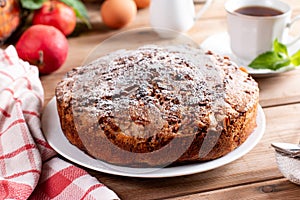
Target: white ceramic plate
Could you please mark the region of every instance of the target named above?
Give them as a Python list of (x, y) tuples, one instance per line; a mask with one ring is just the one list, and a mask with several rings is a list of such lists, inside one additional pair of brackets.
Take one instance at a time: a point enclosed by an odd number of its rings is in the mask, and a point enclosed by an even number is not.
[[(210, 50), (215, 53), (220, 55), (227, 56), (233, 61), (240, 66), (242, 66), (246, 68), (250, 74), (254, 77), (264, 77), (273, 76), (280, 73), (289, 71), (295, 69), (295, 67), (291, 66), (284, 67), (274, 71), (275, 70), (263, 69), (255, 69), (248, 67), (248, 63), (240, 59), (232, 53), (230, 46), (230, 40), (229, 36), (227, 32), (222, 32), (213, 35), (209, 37), (201, 43), (200, 47), (204, 49), (205, 50)], [(293, 54), (294, 53), (298, 50), (300, 45), (300, 41), (299, 41), (288, 47), (289, 54)]]
[(186, 175), (203, 172), (220, 167), (233, 161), (241, 157), (250, 151), (259, 142), (263, 135), (265, 130), (265, 116), (263, 110), (259, 105), (258, 109), (257, 122), (257, 127), (245, 142), (238, 148), (226, 155), (218, 159), (211, 161), (180, 166), (161, 168), (133, 168), (117, 166), (100, 161), (89, 156), (74, 146), (70, 144), (62, 132), (56, 106), (56, 100), (54, 96), (45, 109), (42, 116), (42, 126), (43, 132), (50, 146), (60, 154), (71, 161), (85, 167), (101, 172), (117, 175), (133, 177), (153, 178), (172, 177)]

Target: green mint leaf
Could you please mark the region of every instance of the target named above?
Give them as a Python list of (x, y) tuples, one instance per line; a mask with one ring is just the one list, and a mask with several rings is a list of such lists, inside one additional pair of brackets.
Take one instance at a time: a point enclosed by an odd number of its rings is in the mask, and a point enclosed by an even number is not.
[(273, 43), (273, 48), (274, 52), (279, 53), (281, 53), (287, 56), (288, 56), (288, 51), (286, 46), (278, 41), (278, 39), (276, 38)]
[(285, 67), (289, 65), (290, 65), (291, 61), (289, 58), (285, 58), (285, 59), (278, 61), (273, 64), (273, 69), (276, 70), (281, 69), (279, 68)]
[(287, 66), (291, 63), (290, 59), (283, 56), (279, 53), (277, 53), (274, 51), (269, 51), (262, 54), (261, 54), (256, 58), (249, 64), (249, 67), (256, 69), (267, 69), (276, 70), (282, 67)]
[(291, 63), (295, 66), (299, 66), (300, 64), (300, 50), (299, 50), (294, 54), (292, 55), (290, 59), (291, 59)]
[(60, 1), (73, 8), (76, 14), (76, 16), (86, 24), (88, 28), (91, 28), (91, 25), (89, 21), (88, 13), (84, 4), (79, 0), (60, 0)]
[(35, 10), (41, 8), (41, 7), (45, 0), (20, 0), (22, 8), (23, 8), (31, 10)]

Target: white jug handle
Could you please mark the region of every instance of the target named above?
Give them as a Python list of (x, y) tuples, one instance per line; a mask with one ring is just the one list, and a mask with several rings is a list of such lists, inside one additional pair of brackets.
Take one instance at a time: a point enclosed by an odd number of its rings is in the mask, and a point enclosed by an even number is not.
[[(287, 28), (290, 29), (295, 22), (299, 20), (300, 20), (300, 15), (299, 15), (295, 17), (291, 20), (292, 21), (287, 24)], [(291, 41), (290, 41), (285, 45), (289, 46), (293, 45), (295, 43), (300, 39), (300, 35), (299, 35)]]
[(211, 5), (213, 0), (204, 0), (206, 1), (202, 8), (198, 11), (195, 17), (195, 20), (198, 20), (203, 14), (210, 6)]

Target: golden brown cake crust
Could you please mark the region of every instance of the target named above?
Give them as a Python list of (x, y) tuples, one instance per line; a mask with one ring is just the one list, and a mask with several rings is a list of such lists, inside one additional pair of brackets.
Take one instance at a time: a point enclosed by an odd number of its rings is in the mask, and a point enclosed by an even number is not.
[(78, 67), (67, 73), (65, 77), (56, 87), (57, 108), (63, 132), (71, 143), (95, 158), (114, 164), (139, 167), (154, 166), (165, 166), (171, 164), (210, 160), (218, 158), (230, 152), (243, 143), (253, 131), (256, 126), (256, 118), (259, 92), (257, 84), (248, 74), (241, 70), (227, 58), (220, 57), (208, 52), (185, 46), (167, 47), (145, 46), (135, 50), (117, 52), (101, 58), (88, 65)]

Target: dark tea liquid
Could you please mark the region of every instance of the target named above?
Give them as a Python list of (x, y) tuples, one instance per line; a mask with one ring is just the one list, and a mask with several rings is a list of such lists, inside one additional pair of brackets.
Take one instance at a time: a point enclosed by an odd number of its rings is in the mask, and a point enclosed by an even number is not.
[(236, 12), (244, 15), (255, 16), (274, 16), (283, 14), (283, 12), (279, 10), (267, 7), (259, 6), (249, 6), (245, 7), (242, 7), (234, 11)]

